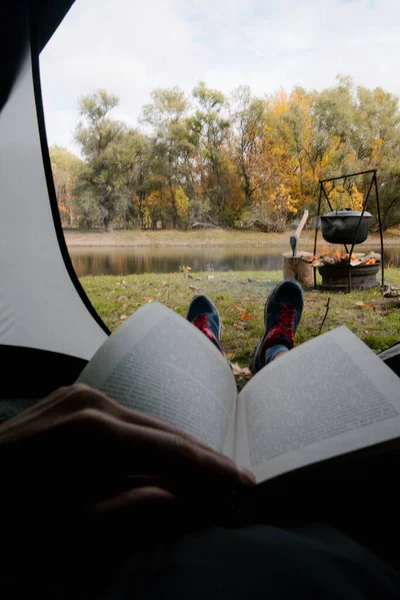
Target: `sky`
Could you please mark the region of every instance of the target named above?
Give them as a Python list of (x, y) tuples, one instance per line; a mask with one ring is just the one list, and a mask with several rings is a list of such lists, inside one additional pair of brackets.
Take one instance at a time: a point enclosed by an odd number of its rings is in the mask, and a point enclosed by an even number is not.
[(227, 94), (240, 85), (249, 85), (255, 95), (262, 96), (276, 92), (280, 87), (289, 92), (295, 85), (318, 90), (334, 85), (337, 74), (352, 76), (356, 84), (371, 87), (379, 86), (400, 96), (400, 0), (77, 0), (41, 54), (40, 64), (43, 97), (49, 146), (57, 143), (78, 154), (79, 150), (73, 140), (73, 132), (79, 120), (77, 98), (103, 87), (119, 97), (120, 105), (112, 111), (112, 116), (132, 126), (137, 125), (142, 106), (151, 101), (151, 91), (156, 88), (178, 86), (188, 93), (201, 80)]

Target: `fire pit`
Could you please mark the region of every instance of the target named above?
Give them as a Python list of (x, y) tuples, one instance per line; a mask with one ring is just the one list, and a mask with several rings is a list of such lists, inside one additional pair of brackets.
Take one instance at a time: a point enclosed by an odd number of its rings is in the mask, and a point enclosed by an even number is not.
[[(333, 177), (319, 182), (319, 193), (317, 217), (317, 224), (315, 232), (313, 257), (304, 259), (312, 263), (314, 270), (314, 287), (317, 288), (317, 268), (322, 278), (320, 289), (328, 290), (349, 291), (353, 289), (364, 290), (379, 286), (376, 276), (380, 269), (382, 274), (382, 287), (384, 286), (383, 241), (382, 225), (380, 213), (379, 194), (376, 169)], [(372, 217), (371, 213), (366, 211), (372, 189), (375, 197), (380, 236), (381, 253), (354, 253), (355, 246), (363, 243), (367, 239)], [(318, 219), (322, 230), (323, 238), (329, 243), (343, 245), (345, 250), (344, 254), (339, 250), (332, 254), (328, 252), (317, 255), (317, 242), (319, 226)], [(327, 202), (330, 210), (327, 214), (321, 216), (321, 207), (322, 201)], [(340, 210), (340, 204), (347, 203), (353, 209)], [(355, 184), (357, 178), (359, 190)], [(335, 211), (332, 205), (331, 199), (335, 205)], [(363, 187), (364, 193), (359, 192)]]
[[(322, 277), (322, 283), (319, 288), (323, 290), (342, 291), (347, 291), (349, 286), (349, 274), (347, 265), (326, 265), (317, 269)], [(380, 267), (379, 263), (373, 264), (365, 264), (352, 268), (350, 272), (351, 282), (351, 288), (357, 290), (365, 290), (379, 286), (376, 276)]]
[(381, 255), (374, 252), (366, 253), (352, 253), (349, 272), (349, 254), (341, 254), (339, 250), (333, 253), (324, 252), (319, 255), (310, 257), (304, 256), (303, 261), (311, 263), (316, 270), (317, 268), (322, 278), (321, 290), (346, 291), (349, 289), (349, 276), (350, 276), (351, 289), (364, 290), (379, 286), (376, 276), (381, 266)]

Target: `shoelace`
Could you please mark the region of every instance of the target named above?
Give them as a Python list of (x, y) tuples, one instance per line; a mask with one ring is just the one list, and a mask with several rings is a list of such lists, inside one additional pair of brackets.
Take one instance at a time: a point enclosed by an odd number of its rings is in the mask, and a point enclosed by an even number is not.
[(283, 305), (281, 309), (280, 316), (280, 320), (271, 328), (266, 337), (266, 342), (268, 339), (268, 345), (270, 346), (272, 341), (280, 337), (285, 337), (289, 339), (293, 344), (294, 340), (294, 322), (295, 318), (296, 310), (292, 308), (287, 305)]
[(294, 344), (294, 322), (296, 313), (295, 309), (291, 308), (287, 305), (282, 305), (280, 313), (280, 320), (268, 330), (260, 344), (256, 346), (253, 356), (255, 357), (254, 367), (256, 371), (262, 368), (265, 364), (265, 353), (268, 348), (274, 345), (278, 342), (286, 344), (284, 338), (289, 339), (291, 346), (288, 346), (289, 350)]
[(217, 338), (209, 326), (208, 321), (207, 314), (203, 314), (195, 318), (191, 323), (204, 334), (223, 354), (222, 348)]

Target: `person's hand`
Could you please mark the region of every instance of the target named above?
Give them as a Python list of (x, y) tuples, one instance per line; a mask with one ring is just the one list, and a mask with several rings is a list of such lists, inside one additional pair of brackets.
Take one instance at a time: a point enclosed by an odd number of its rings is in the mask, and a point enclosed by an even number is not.
[(253, 484), (252, 477), (246, 472), (240, 470), (234, 462), (198, 442), (189, 436), (149, 416), (124, 408), (100, 392), (82, 385), (75, 385), (67, 388), (61, 388), (35, 406), (0, 426), (0, 476), (2, 480), (0, 506), (6, 502), (9, 509), (17, 507), (46, 514), (69, 514), (82, 511), (109, 512), (133, 509), (136, 515), (173, 504), (208, 497), (212, 504), (213, 498)]

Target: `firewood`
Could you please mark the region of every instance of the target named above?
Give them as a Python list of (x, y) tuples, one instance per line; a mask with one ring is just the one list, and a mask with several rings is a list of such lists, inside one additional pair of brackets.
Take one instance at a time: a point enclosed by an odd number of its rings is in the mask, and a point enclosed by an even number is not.
[(326, 255), (322, 258), (322, 262), (325, 264), (335, 264), (336, 262), (335, 258), (327, 255)]
[(400, 287), (398, 287), (391, 285), (386, 284), (384, 287), (383, 296), (389, 298), (395, 298), (400, 297)]

